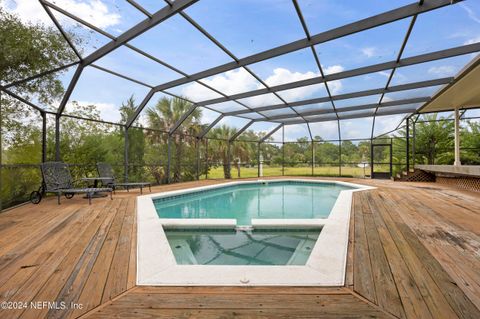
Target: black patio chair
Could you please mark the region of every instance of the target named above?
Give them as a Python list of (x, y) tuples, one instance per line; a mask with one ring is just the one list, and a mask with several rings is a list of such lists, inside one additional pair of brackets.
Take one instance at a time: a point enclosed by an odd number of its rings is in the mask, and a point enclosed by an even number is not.
[(91, 200), (94, 194), (100, 192), (109, 192), (112, 200), (112, 189), (107, 187), (99, 188), (78, 188), (74, 187), (74, 184), (69, 167), (66, 163), (60, 162), (46, 162), (41, 164), (40, 164), (43, 180), (42, 185), (38, 191), (34, 191), (30, 196), (31, 203), (38, 204), (46, 193), (56, 193), (58, 200), (58, 204), (60, 204), (60, 200), (62, 193), (67, 199), (73, 198), (74, 194), (81, 193), (85, 193), (91, 205)]
[(143, 194), (143, 188), (148, 186), (150, 193), (151, 191), (151, 182), (116, 182), (113, 169), (111, 165), (107, 163), (97, 163), (97, 168), (99, 177), (110, 177), (112, 180), (102, 180), (102, 184), (107, 187), (111, 187), (114, 192), (117, 187), (122, 187), (129, 191), (129, 188), (140, 188), (141, 194)]

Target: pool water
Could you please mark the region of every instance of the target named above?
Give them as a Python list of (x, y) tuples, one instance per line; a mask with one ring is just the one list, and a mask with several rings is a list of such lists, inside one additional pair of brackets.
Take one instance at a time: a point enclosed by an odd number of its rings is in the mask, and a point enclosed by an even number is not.
[(298, 265), (305, 265), (320, 233), (321, 229), (297, 230), (256, 230), (252, 231), (234, 230), (167, 230), (165, 232), (170, 246), (175, 257), (177, 264), (184, 265)]
[(154, 205), (160, 218), (220, 218), (237, 219), (237, 225), (251, 225), (251, 218), (260, 219), (306, 219), (327, 218), (341, 190), (353, 189), (351, 187), (332, 183), (317, 183), (286, 181), (280, 182), (256, 183), (228, 186), (215, 189), (198, 191), (176, 196), (154, 199)]

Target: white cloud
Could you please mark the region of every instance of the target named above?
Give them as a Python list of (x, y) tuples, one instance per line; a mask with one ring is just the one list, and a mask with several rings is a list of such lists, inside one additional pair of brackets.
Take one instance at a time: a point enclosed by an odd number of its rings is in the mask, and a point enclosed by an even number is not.
[(330, 66), (326, 67), (322, 66), (323, 70), (325, 75), (337, 73), (344, 71), (344, 67), (340, 65), (332, 65), (334, 66)]
[(192, 101), (197, 102), (198, 102), (215, 98), (221, 97), (220, 95), (204, 86), (200, 84), (195, 82), (184, 87), (181, 91), (181, 95), (187, 98)]
[(435, 76), (440, 76), (444, 77), (453, 75), (455, 73), (455, 69), (453, 66), (449, 66), (445, 65), (446, 66), (440, 66), (430, 67), (427, 72), (430, 74), (437, 75)]
[[(328, 86), (332, 95), (336, 95), (336, 94), (340, 93), (343, 87), (341, 80), (335, 80), (337, 81), (332, 81), (328, 82)], [(340, 65), (332, 65), (334, 66), (330, 66), (326, 67), (322, 66), (325, 75), (327, 75), (337, 73), (344, 71), (344, 67)]]
[(385, 71), (381, 71), (379, 72), (378, 73), (378, 74), (384, 76), (388, 78), (389, 76), (390, 78), (390, 73)]
[[(266, 85), (273, 86), (283, 84), (285, 83), (299, 81), (311, 78), (320, 76), (320, 74), (315, 72), (309, 71), (305, 73), (295, 72), (291, 72), (290, 70), (282, 68), (276, 68), (273, 73), (265, 81)], [(310, 95), (321, 89), (317, 86), (307, 86), (283, 91), (279, 94), (288, 101), (299, 100)]]
[(239, 68), (239, 69), (228, 71), (224, 73), (216, 75), (208, 79), (203, 79), (202, 82), (216, 89), (225, 94), (229, 95), (241, 92), (249, 91), (257, 89), (261, 86), (256, 79), (243, 68)]
[(384, 96), (382, 100), (382, 102), (390, 102), (396, 100), (392, 98), (387, 96)]
[(470, 8), (470, 7), (463, 3), (460, 3), (460, 7), (464, 9), (467, 13), (469, 18), (475, 22), (480, 24), (480, 17), (477, 16), (476, 12)]
[[(227, 95), (259, 89), (264, 87), (255, 78), (242, 68), (230, 71), (202, 80), (202, 82)], [(303, 80), (315, 77), (320, 76), (319, 72), (309, 71), (303, 73), (291, 71), (285, 68), (277, 68), (265, 79), (265, 83), (270, 86), (274, 86), (286, 83)], [(219, 97), (218, 94), (197, 83), (192, 83), (182, 88), (181, 94), (194, 101), (201, 101)], [(324, 88), (313, 85), (311, 86), (288, 90), (282, 92), (282, 97), (288, 100), (301, 100)], [(243, 99), (242, 102), (255, 107), (282, 103), (274, 94), (265, 94), (259, 96)], [(341, 90), (342, 84), (340, 80), (329, 82), (329, 88), (334, 95)], [(324, 68), (326, 74), (341, 72), (345, 69), (339, 65), (335, 65)]]
[(361, 50), (362, 54), (369, 58), (373, 57), (374, 55), (375, 57), (376, 52), (376, 48), (374, 47), (365, 47), (367, 48), (362, 48)]
[(463, 45), (468, 45), (480, 42), (480, 36), (477, 37), (469, 39), (463, 43), (465, 44)]
[[(121, 16), (117, 13), (113, 13), (107, 5), (101, 0), (56, 0), (55, 4), (60, 7), (67, 10), (74, 15), (103, 29), (120, 23)], [(52, 25), (52, 22), (39, 2), (35, 0), (8, 0), (0, 4), (0, 5), (10, 12), (18, 15), (23, 22), (42, 23)], [(60, 21), (66, 23), (71, 23), (70, 20)]]
[(286, 83), (303, 80), (315, 77), (320, 76), (320, 74), (315, 72), (309, 71), (305, 73), (297, 72), (293, 72), (287, 69), (283, 68), (277, 68), (273, 70), (273, 74), (266, 78), (265, 83), (269, 86), (274, 86)]

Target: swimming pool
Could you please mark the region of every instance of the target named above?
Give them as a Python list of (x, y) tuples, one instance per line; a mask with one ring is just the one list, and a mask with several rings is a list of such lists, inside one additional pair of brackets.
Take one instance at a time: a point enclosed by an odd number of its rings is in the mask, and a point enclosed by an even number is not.
[(373, 188), (345, 182), (307, 179), (278, 179), (268, 180), (237, 181), (147, 195), (137, 197), (137, 285), (208, 285), (339, 286), (344, 285), (351, 204), (354, 192)]
[(274, 181), (272, 182), (261, 182), (235, 185), (214, 189), (199, 191), (181, 195), (155, 199), (154, 204), (159, 218), (189, 218), (196, 219), (200, 218), (215, 219), (236, 219), (238, 225), (251, 225), (251, 219), (312, 219), (327, 218), (341, 191), (354, 189), (350, 186), (333, 183), (319, 183), (292, 181)]
[(261, 230), (209, 229), (183, 230), (173, 229), (166, 229), (165, 233), (178, 265), (300, 265), (305, 265), (309, 257), (321, 231), (320, 229)]

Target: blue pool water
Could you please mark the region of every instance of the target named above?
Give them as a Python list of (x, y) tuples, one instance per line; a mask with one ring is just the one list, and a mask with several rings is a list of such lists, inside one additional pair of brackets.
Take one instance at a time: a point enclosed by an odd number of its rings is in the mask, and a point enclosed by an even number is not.
[(237, 219), (237, 225), (251, 225), (251, 218), (258, 219), (304, 219), (327, 218), (340, 192), (352, 188), (347, 186), (330, 183), (315, 183), (288, 181), (275, 182), (233, 185), (210, 190), (206, 190), (170, 197), (155, 199), (154, 204), (160, 218), (218, 218)]
[(170, 246), (175, 257), (177, 264), (184, 265), (296, 265), (305, 265), (314, 247), (321, 230), (264, 230), (246, 231), (224, 230), (167, 230), (165, 232)]

